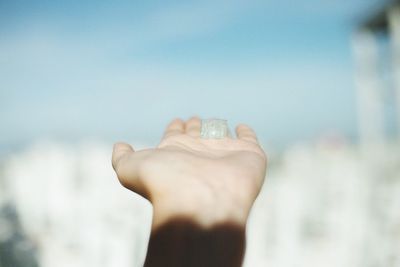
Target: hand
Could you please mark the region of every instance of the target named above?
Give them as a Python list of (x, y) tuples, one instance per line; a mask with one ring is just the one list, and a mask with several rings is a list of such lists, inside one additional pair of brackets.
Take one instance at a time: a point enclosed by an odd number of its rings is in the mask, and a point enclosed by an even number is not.
[(185, 122), (179, 119), (172, 121), (167, 127), (164, 135), (158, 147), (135, 152), (130, 145), (123, 143), (115, 143), (112, 159), (113, 166), (122, 185), (148, 199), (153, 205), (154, 210), (153, 229), (175, 217), (186, 217), (205, 227), (228, 221), (242, 225), (246, 223), (250, 209), (260, 190), (264, 180), (266, 168), (266, 155), (258, 143), (256, 135), (252, 129), (245, 125), (239, 125), (236, 129), (237, 138), (228, 137), (221, 139), (204, 139), (200, 138), (201, 121), (198, 117), (194, 117)]

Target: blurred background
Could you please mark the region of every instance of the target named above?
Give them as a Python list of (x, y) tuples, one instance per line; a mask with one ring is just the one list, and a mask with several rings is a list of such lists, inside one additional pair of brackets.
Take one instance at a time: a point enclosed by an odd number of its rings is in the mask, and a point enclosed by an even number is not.
[(400, 2), (379, 0), (338, 0), (156, 1), (48, 1), (0, 0), (0, 267), (139, 266), (143, 263), (150, 229), (151, 205), (120, 186), (111, 168), (110, 160), (113, 141), (128, 141), (137, 149), (156, 146), (167, 123), (175, 117), (187, 118), (193, 116), (226, 118), (233, 128), (239, 121), (252, 125), (270, 158), (267, 181), (254, 207), (248, 227), (248, 239), (245, 266), (295, 267), (310, 266), (388, 267), (400, 266)]

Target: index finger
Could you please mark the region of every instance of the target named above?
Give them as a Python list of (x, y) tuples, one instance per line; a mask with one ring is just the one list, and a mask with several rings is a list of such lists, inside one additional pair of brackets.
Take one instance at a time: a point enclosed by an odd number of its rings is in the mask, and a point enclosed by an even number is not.
[(164, 133), (164, 138), (169, 137), (174, 135), (183, 134), (185, 129), (184, 127), (185, 127), (184, 121), (178, 118), (170, 122), (170, 123), (166, 128), (165, 132)]
[(238, 139), (258, 144), (258, 140), (256, 134), (253, 129), (248, 126), (244, 124), (240, 124), (236, 127), (236, 131), (237, 137)]

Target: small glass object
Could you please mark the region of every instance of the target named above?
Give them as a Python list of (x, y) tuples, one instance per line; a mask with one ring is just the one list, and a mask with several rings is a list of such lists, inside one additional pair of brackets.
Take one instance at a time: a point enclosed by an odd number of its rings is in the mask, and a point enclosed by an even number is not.
[(219, 139), (227, 137), (230, 135), (228, 126), (227, 121), (228, 120), (218, 119), (204, 119), (202, 121), (201, 134), (201, 138), (208, 139)]

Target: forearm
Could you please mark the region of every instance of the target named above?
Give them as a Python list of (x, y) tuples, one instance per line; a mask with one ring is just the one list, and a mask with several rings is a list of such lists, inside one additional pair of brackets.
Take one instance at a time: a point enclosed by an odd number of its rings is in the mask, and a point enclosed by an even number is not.
[(232, 267), (238, 267), (242, 265), (243, 257), (245, 249), (245, 227), (232, 223), (228, 222), (217, 224), (209, 228), (204, 227), (187, 218), (175, 218), (157, 228), (152, 230), (151, 234), (145, 263), (144, 267), (158, 267), (162, 266), (179, 267), (193, 267), (198, 266), (219, 267), (223, 266)]
[(245, 229), (247, 217), (247, 213), (238, 213), (239, 207), (234, 207), (229, 200), (228, 203), (221, 200), (214, 200), (192, 196), (184, 201), (176, 202), (163, 199), (164, 200), (153, 203), (153, 221), (151, 234), (146, 258), (145, 267), (157, 267), (161, 266), (180, 267), (205, 266), (216, 266), (238, 267), (242, 265), (243, 257), (245, 249)]

